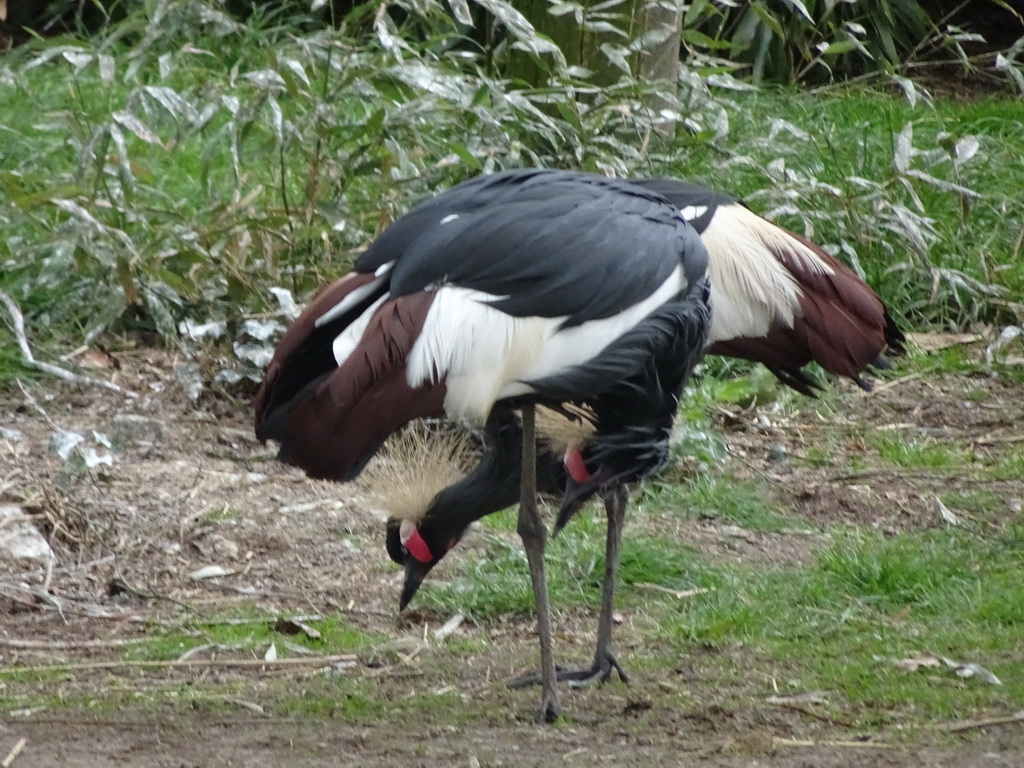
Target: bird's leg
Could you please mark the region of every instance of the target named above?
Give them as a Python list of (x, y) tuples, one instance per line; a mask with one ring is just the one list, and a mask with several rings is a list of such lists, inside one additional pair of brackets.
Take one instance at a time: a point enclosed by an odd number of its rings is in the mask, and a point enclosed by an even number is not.
[(556, 673), (554, 662), (552, 630), (544, 566), (544, 561), (547, 532), (537, 507), (536, 469), (535, 410), (531, 403), (522, 408), (522, 465), (520, 505), (517, 530), (522, 540), (527, 557), (532, 580), (541, 650), (541, 670), (542, 700), (537, 715), (537, 722), (553, 722), (560, 714)]
[(601, 610), (598, 626), (597, 641), (594, 661), (591, 669), (578, 671), (559, 670), (558, 680), (568, 680), (571, 686), (581, 686), (605, 682), (611, 678), (612, 670), (616, 671), (622, 681), (628, 683), (628, 677), (615, 657), (612, 647), (612, 634), (614, 595), (617, 582), (619, 548), (624, 522), (628, 491), (625, 485), (620, 484), (606, 490), (602, 493), (607, 515), (606, 557)]
[[(617, 485), (602, 492), (608, 520), (606, 544), (606, 557), (601, 610), (598, 626), (597, 642), (594, 661), (591, 668), (582, 670), (556, 669), (556, 678), (560, 681), (568, 681), (570, 686), (577, 687), (606, 682), (611, 678), (613, 669), (622, 681), (628, 683), (628, 677), (614, 655), (611, 642), (614, 607), (614, 596), (617, 579), (619, 546), (624, 523), (628, 491), (624, 485)], [(528, 675), (511, 682), (514, 688), (543, 682), (543, 677), (535, 675)]]

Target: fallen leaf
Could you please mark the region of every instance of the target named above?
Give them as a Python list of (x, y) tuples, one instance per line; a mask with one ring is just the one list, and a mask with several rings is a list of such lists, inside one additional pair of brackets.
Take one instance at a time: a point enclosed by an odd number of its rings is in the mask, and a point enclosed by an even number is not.
[(984, 352), (984, 360), (987, 365), (991, 365), (993, 362), (997, 353), (1014, 340), (1024, 336), (1024, 326), (1006, 326), (1000, 333), (996, 340), (987, 347)]
[(189, 574), (190, 578), (197, 581), (222, 576), (230, 575), (235, 572), (218, 565), (210, 565), (197, 569)]
[(985, 682), (994, 685), (1002, 685), (1001, 681), (991, 672), (977, 664), (968, 662), (968, 663), (957, 662), (947, 658), (941, 660), (959, 676), (964, 678), (977, 677)]
[(224, 701), (249, 710), (257, 714), (264, 715), (266, 714), (265, 709), (256, 703), (240, 699), (232, 698), (226, 698)]
[(906, 338), (924, 352), (932, 352), (956, 346), (974, 343), (985, 340), (980, 334), (958, 333), (908, 333)]
[(945, 522), (950, 525), (955, 526), (961, 525), (961, 521), (954, 513), (949, 510), (941, 500), (936, 497), (936, 501), (940, 515)]
[(944, 665), (955, 672), (959, 676), (965, 678), (975, 677), (990, 684), (997, 685), (1002, 685), (1001, 681), (991, 672), (978, 664), (970, 662), (960, 662), (944, 657), (936, 656), (926, 651), (913, 658), (896, 658), (880, 656), (873, 656), (876, 661), (891, 663), (900, 669), (910, 672), (915, 672), (922, 668), (940, 668)]
[(85, 368), (107, 369), (120, 367), (116, 360), (102, 350), (90, 346), (78, 360), (78, 365)]
[(436, 640), (443, 641), (455, 632), (465, 619), (463, 613), (456, 613), (443, 625), (433, 632)]

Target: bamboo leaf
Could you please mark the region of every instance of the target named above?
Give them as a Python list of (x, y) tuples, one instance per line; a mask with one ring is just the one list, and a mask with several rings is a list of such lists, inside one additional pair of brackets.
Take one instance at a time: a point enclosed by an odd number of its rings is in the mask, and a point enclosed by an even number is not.
[(913, 124), (908, 121), (894, 139), (893, 166), (898, 173), (905, 174), (908, 170), (910, 166), (910, 160), (913, 150), (912, 142), (913, 140)]
[(138, 118), (134, 115), (126, 111), (121, 110), (112, 114), (112, 119), (117, 123), (128, 130), (140, 139), (147, 143), (164, 148), (164, 144), (156, 134)]
[(449, 6), (457, 21), (462, 24), (471, 27), (473, 26), (473, 21), (467, 0), (448, 0)]

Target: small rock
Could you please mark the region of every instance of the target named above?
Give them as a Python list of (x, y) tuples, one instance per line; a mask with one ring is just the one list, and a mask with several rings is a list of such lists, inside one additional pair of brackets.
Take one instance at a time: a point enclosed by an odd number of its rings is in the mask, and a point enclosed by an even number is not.
[(11, 442), (20, 442), (23, 438), (23, 433), (18, 430), (0, 426), (0, 439), (7, 440)]
[(140, 444), (151, 445), (161, 442), (164, 437), (164, 426), (162, 422), (154, 418), (131, 414), (118, 414), (105, 427), (106, 434), (115, 442), (123, 445), (130, 444)]
[(210, 538), (210, 542), (212, 546), (213, 552), (221, 558), (233, 560), (238, 558), (239, 554), (239, 547), (237, 543), (220, 535), (215, 535)]
[(0, 557), (14, 561), (30, 561), (44, 565), (55, 558), (47, 541), (18, 506), (0, 506)]
[(189, 363), (175, 368), (175, 376), (181, 386), (184, 393), (190, 401), (197, 401), (204, 389), (203, 377), (198, 363)]
[(768, 452), (768, 459), (770, 463), (781, 464), (786, 463), (788, 456), (785, 446), (779, 443), (776, 443), (771, 446)]
[(78, 445), (85, 441), (85, 437), (77, 433), (63, 430), (58, 430), (52, 434), (49, 443), (50, 450), (57, 454), (63, 460), (67, 460)]

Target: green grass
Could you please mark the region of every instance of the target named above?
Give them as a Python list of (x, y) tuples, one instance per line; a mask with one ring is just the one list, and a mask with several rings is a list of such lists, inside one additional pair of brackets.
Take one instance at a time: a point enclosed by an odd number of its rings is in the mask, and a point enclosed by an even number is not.
[[(277, 643), (280, 656), (290, 655), (281, 645), (284, 641), (305, 647), (324, 655), (352, 653), (359, 654), (376, 647), (388, 639), (385, 635), (364, 632), (352, 626), (343, 615), (328, 615), (323, 618), (304, 622), (320, 633), (320, 638), (311, 638), (302, 632), (287, 634), (276, 627), (277, 620), (288, 616), (268, 616), (266, 622), (248, 622), (256, 611), (245, 612), (241, 607), (235, 610), (246, 617), (246, 623), (230, 623), (230, 617), (219, 616), (209, 622), (197, 618), (192, 624), (189, 634), (170, 633), (158, 643), (139, 647), (151, 658), (167, 658), (184, 645), (190, 647), (204, 643), (212, 643), (227, 646), (241, 646), (264, 651), (272, 643)], [(196, 641), (195, 632), (199, 632), (200, 643)]]
[(669, 471), (648, 482), (639, 498), (641, 504), (646, 504), (645, 515), (654, 515), (661, 518), (683, 515), (692, 519), (709, 520), (719, 524), (729, 524), (754, 531), (774, 531), (803, 526), (797, 519), (781, 510), (765, 495), (763, 487), (757, 483), (738, 479), (721, 471), (712, 471), (693, 477), (675, 477)]
[[(652, 671), (675, 668), (683, 658), (700, 668), (704, 686), (718, 682), (721, 699), (735, 705), (773, 695), (770, 679), (776, 678), (782, 695), (829, 690), (831, 705), (860, 727), (970, 717), (973, 712), (1013, 706), (1024, 694), (1024, 583), (1018, 578), (1023, 561), (1016, 529), (985, 539), (965, 531), (946, 530), (906, 532), (894, 538), (875, 533), (837, 530), (806, 565), (741, 565), (715, 559), (670, 539), (626, 535), (618, 606), (636, 617), (632, 631), (625, 630), (632, 651), (627, 664)], [(459, 575), (450, 585), (426, 585), (421, 593), (425, 605), (444, 614), (458, 610), (469, 611), (478, 621), (531, 609), (525, 564), (511, 545), (504, 557), (493, 551), (461, 565)], [(548, 557), (550, 586), (556, 614), (572, 609), (593, 616), (599, 600), (599, 531), (574, 532), (569, 530), (563, 544), (574, 553), (570, 560), (557, 542)], [(1002, 680), (1002, 687), (964, 678), (945, 668), (904, 672), (887, 660), (917, 657), (926, 652), (985, 667)], [(676, 589), (703, 587), (709, 591), (683, 600), (634, 586), (641, 581)]]
[[(457, 561), (455, 577), (447, 582), (426, 582), (416, 597), (418, 605), (446, 616), (459, 610), (477, 621), (506, 614), (527, 615), (532, 612), (532, 595), (525, 555), (517, 537), (486, 534), (475, 536), (484, 545), (484, 552), (453, 551), (448, 558)], [(557, 609), (599, 602), (604, 571), (604, 516), (583, 511), (556, 537), (549, 541), (546, 559), (550, 566), (549, 587), (553, 606)], [(620, 555), (620, 583), (627, 584), (646, 583), (681, 590), (704, 585), (708, 577), (699, 557), (684, 543), (630, 532), (629, 520)], [(514, 514), (491, 515), (484, 528), (508, 528), (508, 522), (490, 522), (496, 518), (515, 519)]]
[(961, 468), (971, 464), (971, 452), (968, 446), (958, 440), (946, 440), (940, 441), (934, 438), (902, 435), (894, 431), (872, 431), (865, 434), (865, 442), (877, 451), (879, 457), (884, 463), (899, 467), (914, 468), (942, 469)]
[[(838, 690), (847, 711), (874, 719), (889, 706), (896, 707), (895, 720), (966, 716), (977, 707), (999, 707), (1023, 695), (1020, 627), (1024, 619), (1024, 586), (1019, 579), (1020, 555), (1008, 542), (985, 542), (944, 531), (939, 534), (902, 535), (898, 540), (863, 533), (844, 537), (820, 551), (811, 566), (781, 569), (734, 569), (721, 582), (729, 586), (693, 601), (675, 626), (659, 617), (660, 642), (672, 642), (689, 654), (704, 645), (754, 657), (751, 671), (773, 669), (798, 681), (791, 693), (813, 690)], [(925, 651), (986, 667), (1004, 681), (1004, 686), (991, 686), (976, 679), (964, 680), (947, 670), (904, 673), (883, 659), (913, 657)]]

